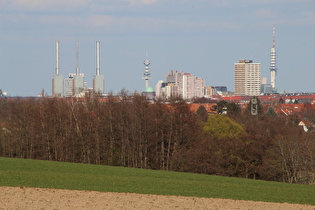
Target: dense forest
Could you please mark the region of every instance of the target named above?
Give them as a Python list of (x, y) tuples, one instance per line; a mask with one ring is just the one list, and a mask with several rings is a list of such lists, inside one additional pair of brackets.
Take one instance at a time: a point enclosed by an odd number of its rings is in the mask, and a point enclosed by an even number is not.
[[(87, 97), (83, 99), (61, 99), (44, 97), (40, 98), (0, 99), (0, 120), (2, 129), (0, 131), (0, 156), (82, 163), (99, 164), (161, 170), (167, 170), (249, 178), (295, 183), (312, 184), (315, 178), (315, 133), (303, 131), (296, 123), (295, 117), (279, 116), (270, 110), (266, 111), (260, 109), (258, 116), (252, 116), (248, 110), (241, 111), (238, 105), (233, 103), (226, 103), (227, 114), (214, 114), (209, 116), (202, 105), (195, 113), (191, 111), (188, 103), (178, 97), (173, 98), (166, 104), (159, 101), (152, 103), (148, 103), (145, 97), (136, 93), (130, 95), (123, 92), (118, 96), (109, 96), (105, 101), (98, 97)], [(212, 109), (220, 113), (220, 103)]]

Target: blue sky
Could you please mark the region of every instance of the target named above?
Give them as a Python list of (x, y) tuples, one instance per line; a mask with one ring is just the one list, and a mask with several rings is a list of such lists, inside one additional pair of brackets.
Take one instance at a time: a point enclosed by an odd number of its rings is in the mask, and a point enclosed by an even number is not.
[(12, 96), (37, 96), (43, 89), (51, 96), (51, 80), (55, 70), (55, 41), (60, 40), (60, 72), (66, 77), (75, 70), (75, 41), (79, 42), (80, 69), (84, 74), (90, 88), (95, 70), (95, 41), (101, 41), (101, 73), (105, 75), (105, 92), (111, 91), (117, 92), (124, 88), (131, 92), (144, 90), (145, 83), (142, 79), (144, 68), (143, 62), (147, 51), (151, 62), (150, 69), (152, 79), (148, 82), (153, 88), (158, 80), (163, 80), (166, 73), (174, 69), (190, 73), (205, 79), (207, 86), (226, 85), (231, 92), (234, 88), (234, 78), (233, 65), (240, 59), (251, 59), (262, 64), (261, 75), (269, 78), (269, 56), (272, 43), (272, 25), (276, 24), (277, 65), (278, 69), (276, 85), (279, 90), (290, 92), (295, 91), (315, 92), (315, 0), (309, 0), (0, 0), (0, 88)]

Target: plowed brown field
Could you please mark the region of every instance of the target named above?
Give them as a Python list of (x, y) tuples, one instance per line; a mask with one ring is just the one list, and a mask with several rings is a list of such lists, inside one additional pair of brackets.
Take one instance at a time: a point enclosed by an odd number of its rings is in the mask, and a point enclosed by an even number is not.
[(273, 203), (248, 201), (225, 199), (203, 198), (176, 196), (146, 195), (142, 194), (122, 193), (101, 192), (89, 191), (68, 190), (35, 188), (17, 187), (0, 187), (0, 209), (82, 209), (162, 209), (224, 209), (287, 209), (285, 210), (292, 209), (315, 209), (315, 206), (283, 203)]

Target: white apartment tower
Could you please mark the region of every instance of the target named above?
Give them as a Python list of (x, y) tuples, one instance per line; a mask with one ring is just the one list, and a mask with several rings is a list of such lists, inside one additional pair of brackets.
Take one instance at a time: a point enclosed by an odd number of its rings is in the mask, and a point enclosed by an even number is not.
[(239, 60), (239, 63), (235, 63), (234, 66), (234, 89), (235, 95), (244, 95), (253, 96), (260, 95), (260, 86), (261, 82), (260, 75), (260, 63), (255, 63), (254, 64), (252, 60)]

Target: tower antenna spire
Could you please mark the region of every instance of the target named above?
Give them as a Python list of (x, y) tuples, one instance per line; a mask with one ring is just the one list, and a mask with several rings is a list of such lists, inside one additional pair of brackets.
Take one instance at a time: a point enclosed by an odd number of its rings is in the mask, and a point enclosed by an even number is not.
[(272, 48), (275, 48), (275, 25), (273, 25), (273, 37), (272, 41), (273, 39), (272, 44)]
[(56, 41), (56, 64), (55, 75), (59, 75), (59, 41)]
[(79, 45), (77, 40), (76, 45), (76, 75), (79, 75)]
[(276, 55), (275, 38), (275, 25), (273, 25), (273, 29), (272, 36), (273, 36), (272, 41), (272, 46), (270, 54), (270, 74), (271, 86), (273, 90), (271, 91), (276, 92), (276, 74), (277, 70), (276, 63)]

